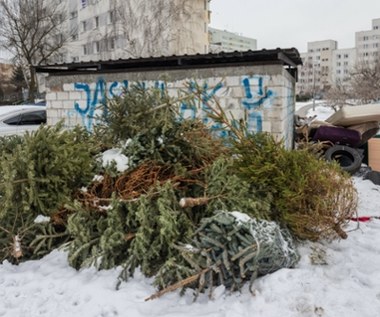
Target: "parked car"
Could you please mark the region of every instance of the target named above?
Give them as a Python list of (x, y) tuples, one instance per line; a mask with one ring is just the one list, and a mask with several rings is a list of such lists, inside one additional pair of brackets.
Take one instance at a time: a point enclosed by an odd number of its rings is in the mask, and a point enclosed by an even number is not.
[(33, 131), (38, 129), (40, 125), (46, 123), (46, 106), (26, 105), (21, 105), (19, 106), (0, 106), (0, 136), (13, 135), (21, 135), (28, 131), (32, 132)]

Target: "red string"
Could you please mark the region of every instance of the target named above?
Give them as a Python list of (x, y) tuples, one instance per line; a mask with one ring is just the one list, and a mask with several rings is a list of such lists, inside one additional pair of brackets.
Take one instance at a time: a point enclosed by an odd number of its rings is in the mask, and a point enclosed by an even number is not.
[(360, 217), (352, 217), (351, 219), (352, 221), (363, 222), (367, 222), (372, 220), (373, 219), (380, 219), (380, 217), (374, 216), (362, 216)]

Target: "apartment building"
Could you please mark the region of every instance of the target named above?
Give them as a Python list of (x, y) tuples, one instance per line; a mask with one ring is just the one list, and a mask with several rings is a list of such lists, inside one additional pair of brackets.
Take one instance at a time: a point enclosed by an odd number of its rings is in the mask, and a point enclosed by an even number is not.
[(350, 78), (350, 73), (355, 66), (357, 59), (357, 48), (349, 48), (347, 49), (338, 49), (333, 52), (332, 65), (331, 64), (332, 74), (332, 81), (335, 85), (339, 85), (346, 86)]
[(209, 27), (209, 32), (210, 52), (216, 53), (219, 52), (245, 51), (250, 50), (257, 50), (257, 40), (252, 38), (243, 36), (235, 33), (224, 30), (221, 30)]
[(96, 60), (101, 60), (169, 55), (176, 55), (200, 53), (208, 53), (208, 27), (210, 14), (209, 9), (209, 0), (173, 0), (169, 2), (164, 0), (158, 0), (153, 4), (148, 0), (68, 0), (66, 7), (68, 14), (68, 29), (71, 35), (71, 39), (62, 54), (60, 62), (72, 62)]
[(337, 49), (337, 42), (332, 40), (313, 42), (308, 42), (308, 52), (301, 54), (304, 65), (299, 68), (299, 79), (297, 85), (297, 94), (316, 95), (321, 94), (333, 85), (348, 85), (350, 74), (356, 65), (362, 63), (372, 63), (380, 58), (380, 18), (372, 19), (372, 30), (360, 31), (355, 33), (355, 48)]
[(372, 63), (375, 59), (380, 58), (380, 18), (372, 19), (372, 29), (365, 31), (360, 31), (355, 33), (355, 46), (357, 50), (357, 62), (367, 62)]
[(310, 42), (307, 45), (308, 53), (302, 53), (301, 56), (303, 63), (303, 65), (299, 67), (299, 77), (297, 87), (297, 93), (299, 94), (318, 95), (331, 86), (333, 82), (332, 75), (332, 66), (333, 52), (337, 49), (338, 45), (337, 41), (330, 40)]

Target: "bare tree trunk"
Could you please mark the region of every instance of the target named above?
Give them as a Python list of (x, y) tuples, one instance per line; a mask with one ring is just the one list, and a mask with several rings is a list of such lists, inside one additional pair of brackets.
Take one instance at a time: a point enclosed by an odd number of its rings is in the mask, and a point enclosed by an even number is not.
[(28, 101), (32, 103), (34, 103), (37, 92), (37, 88), (36, 73), (34, 67), (31, 65), (29, 65), (30, 78), (29, 83), (29, 87)]

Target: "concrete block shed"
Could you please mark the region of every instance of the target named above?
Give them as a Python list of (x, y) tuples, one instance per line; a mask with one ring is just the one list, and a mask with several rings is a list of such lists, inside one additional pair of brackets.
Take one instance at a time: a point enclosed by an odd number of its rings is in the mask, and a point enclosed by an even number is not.
[(139, 84), (148, 87), (166, 88), (172, 96), (177, 96), (180, 91), (191, 91), (195, 85), (202, 88), (202, 99), (196, 109), (183, 102), (179, 104), (180, 114), (184, 117), (201, 117), (213, 127), (215, 126), (207, 116), (204, 110), (210, 100), (216, 98), (222, 107), (236, 119), (246, 118), (249, 129), (253, 132), (269, 132), (279, 139), (283, 139), (287, 148), (293, 147), (293, 128), (295, 105), (295, 85), (297, 77), (297, 65), (302, 63), (299, 53), (295, 48), (290, 49), (282, 49), (195, 55), (174, 56), (61, 64), (38, 66), (36, 70), (38, 74), (44, 74), (45, 81), (48, 125), (54, 125), (63, 118), (67, 128), (80, 124), (91, 130), (95, 122), (94, 115), (98, 106), (107, 99), (121, 94), (132, 85)]

